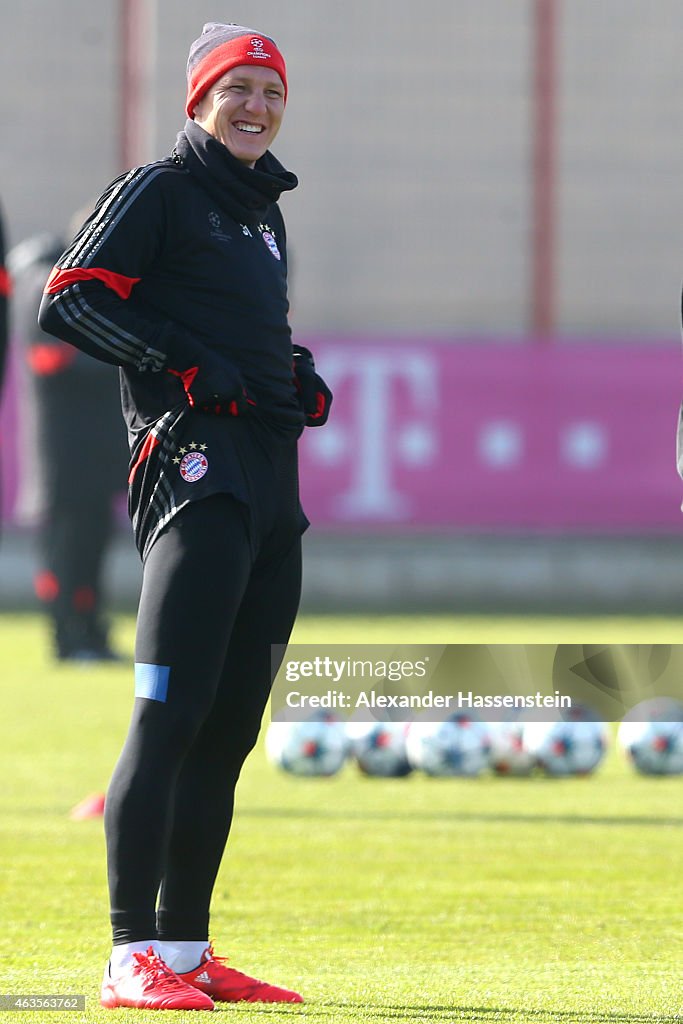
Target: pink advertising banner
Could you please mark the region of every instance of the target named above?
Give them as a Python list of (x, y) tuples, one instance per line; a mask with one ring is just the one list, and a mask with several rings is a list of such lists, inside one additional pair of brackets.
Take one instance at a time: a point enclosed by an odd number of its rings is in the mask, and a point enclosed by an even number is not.
[(675, 470), (675, 432), (681, 393), (681, 358), (678, 344), (560, 343), (547, 346), (498, 342), (449, 344), (441, 342), (362, 343), (339, 339), (311, 343), (320, 370), (329, 380), (336, 396), (328, 426), (307, 432), (302, 443), (302, 486), (304, 506), (317, 527), (494, 530), (511, 528), (584, 531), (618, 529), (677, 531), (683, 529), (683, 485)]
[[(328, 426), (306, 431), (301, 444), (302, 497), (305, 510), (317, 528), (340, 530), (477, 530), (648, 531), (677, 532), (683, 529), (683, 485), (675, 470), (675, 429), (681, 394), (681, 358), (677, 343), (558, 343), (545, 346), (499, 341), (449, 343), (419, 339), (396, 342), (340, 338), (308, 339), (320, 369), (336, 395)], [(32, 466), (20, 412), (14, 371), (6, 389), (0, 421), (5, 519), (18, 520)]]

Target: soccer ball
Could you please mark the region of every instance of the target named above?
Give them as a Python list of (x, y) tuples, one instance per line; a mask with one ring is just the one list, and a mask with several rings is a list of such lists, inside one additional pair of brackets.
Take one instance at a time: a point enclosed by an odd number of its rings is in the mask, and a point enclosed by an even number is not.
[(332, 776), (342, 768), (347, 756), (348, 747), (345, 726), (341, 721), (323, 717), (317, 717), (303, 722), (272, 722), (267, 730), (265, 743), (267, 758), (275, 765), (285, 771), (298, 776)]
[(664, 775), (683, 774), (683, 704), (670, 698), (654, 698), (642, 702), (631, 710), (619, 727), (617, 736), (619, 745), (638, 772), (649, 775)]
[(526, 776), (530, 774), (535, 764), (534, 758), (528, 751), (524, 744), (524, 720), (520, 718), (514, 720), (489, 723), (490, 735), (490, 761), (493, 771), (497, 774), (503, 776)]
[(441, 721), (423, 721), (411, 723), (407, 735), (406, 746), (409, 763), (415, 768), (423, 771), (430, 776), (457, 776), (474, 777), (480, 775), (489, 765), (490, 743), (488, 726), (466, 714), (456, 713)]
[(351, 722), (347, 727), (347, 733), (350, 743), (351, 752), (362, 772), (367, 775), (382, 777), (402, 777), (411, 773), (413, 769), (407, 759), (406, 746), (407, 723), (391, 721), (375, 721), (371, 722)]
[(559, 777), (575, 775), (588, 775), (596, 769), (603, 759), (609, 746), (609, 732), (606, 724), (588, 718), (579, 720), (558, 720), (550, 722), (529, 722), (524, 725), (523, 744), (537, 765), (550, 776)]

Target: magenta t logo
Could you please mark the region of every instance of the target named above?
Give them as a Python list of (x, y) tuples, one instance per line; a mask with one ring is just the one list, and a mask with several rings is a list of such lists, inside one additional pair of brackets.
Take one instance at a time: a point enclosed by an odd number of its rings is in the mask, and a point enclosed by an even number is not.
[(320, 468), (343, 470), (343, 488), (331, 498), (331, 505), (335, 518), (350, 521), (368, 519), (402, 521), (410, 518), (414, 503), (400, 482), (401, 471), (431, 467), (438, 457), (438, 381), (437, 364), (432, 355), (405, 348), (369, 349), (343, 349), (334, 347), (319, 360), (319, 370), (341, 399), (333, 408), (329, 423), (319, 431), (308, 433), (306, 442), (311, 458)]

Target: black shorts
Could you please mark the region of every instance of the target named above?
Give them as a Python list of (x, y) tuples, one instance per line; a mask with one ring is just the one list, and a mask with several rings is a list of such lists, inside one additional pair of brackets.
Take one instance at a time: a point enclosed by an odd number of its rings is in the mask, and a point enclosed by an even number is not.
[(195, 412), (185, 405), (166, 414), (137, 446), (133, 457), (130, 476), (129, 507), (138, 549), (144, 560), (160, 533), (179, 511), (189, 503), (220, 493), (230, 494), (245, 507), (249, 520), (249, 532), (254, 551), (277, 522), (283, 530), (303, 532), (308, 526), (299, 498), (297, 444), (301, 429), (274, 424), (254, 415), (239, 417), (218, 417)]

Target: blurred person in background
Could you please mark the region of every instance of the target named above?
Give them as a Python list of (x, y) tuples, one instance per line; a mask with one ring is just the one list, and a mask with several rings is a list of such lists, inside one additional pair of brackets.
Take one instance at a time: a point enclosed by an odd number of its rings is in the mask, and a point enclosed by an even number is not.
[[(54, 655), (61, 662), (88, 662), (120, 660), (110, 646), (108, 625), (103, 610), (103, 573), (106, 553), (115, 529), (114, 497), (125, 489), (127, 453), (121, 416), (119, 377), (114, 368), (89, 358), (67, 342), (51, 337), (40, 328), (37, 318), (44, 287), (52, 267), (65, 248), (65, 238), (47, 233), (31, 237), (14, 247), (8, 258), (14, 286), (13, 327), (21, 346), (30, 381), (30, 394), (34, 409), (36, 456), (40, 482), (41, 518), (39, 533), (39, 567), (34, 580), (35, 591), (51, 623)], [(83, 213), (76, 215), (80, 226)]]
[[(2, 211), (0, 208), (0, 408), (2, 403), (3, 386), (7, 360), (8, 334), (8, 302), (10, 291), (10, 277), (5, 262), (5, 237)], [(4, 444), (2, 435), (0, 433), (0, 460), (2, 457)], [(0, 511), (1, 509), (2, 493), (0, 489)]]
[(5, 262), (5, 240), (3, 216), (0, 208), (0, 402), (2, 398), (2, 391), (7, 358), (8, 336), (8, 302), (10, 291), (10, 277)]
[(302, 1002), (298, 993), (260, 981), (226, 966), (209, 942), (209, 904), (232, 821), (235, 788), (243, 763), (256, 742), (274, 676), (272, 645), (286, 645), (297, 613), (301, 586), (301, 535), (307, 523), (299, 502), (297, 444), (304, 427), (325, 424), (332, 396), (315, 370), (312, 354), (292, 341), (288, 318), (286, 240), (278, 199), (298, 182), (269, 151), (285, 111), (288, 85), (284, 60), (273, 39), (241, 26), (209, 23), (191, 47), (187, 68), (187, 121), (170, 157), (122, 175), (110, 185), (50, 276), (39, 315), (45, 330), (122, 369), (123, 402), (131, 448), (129, 504), (144, 571), (136, 635), (135, 703), (129, 732), (106, 795), (105, 816), (113, 946), (102, 983), (101, 1002), (106, 1007), (213, 1009), (213, 1001)]

